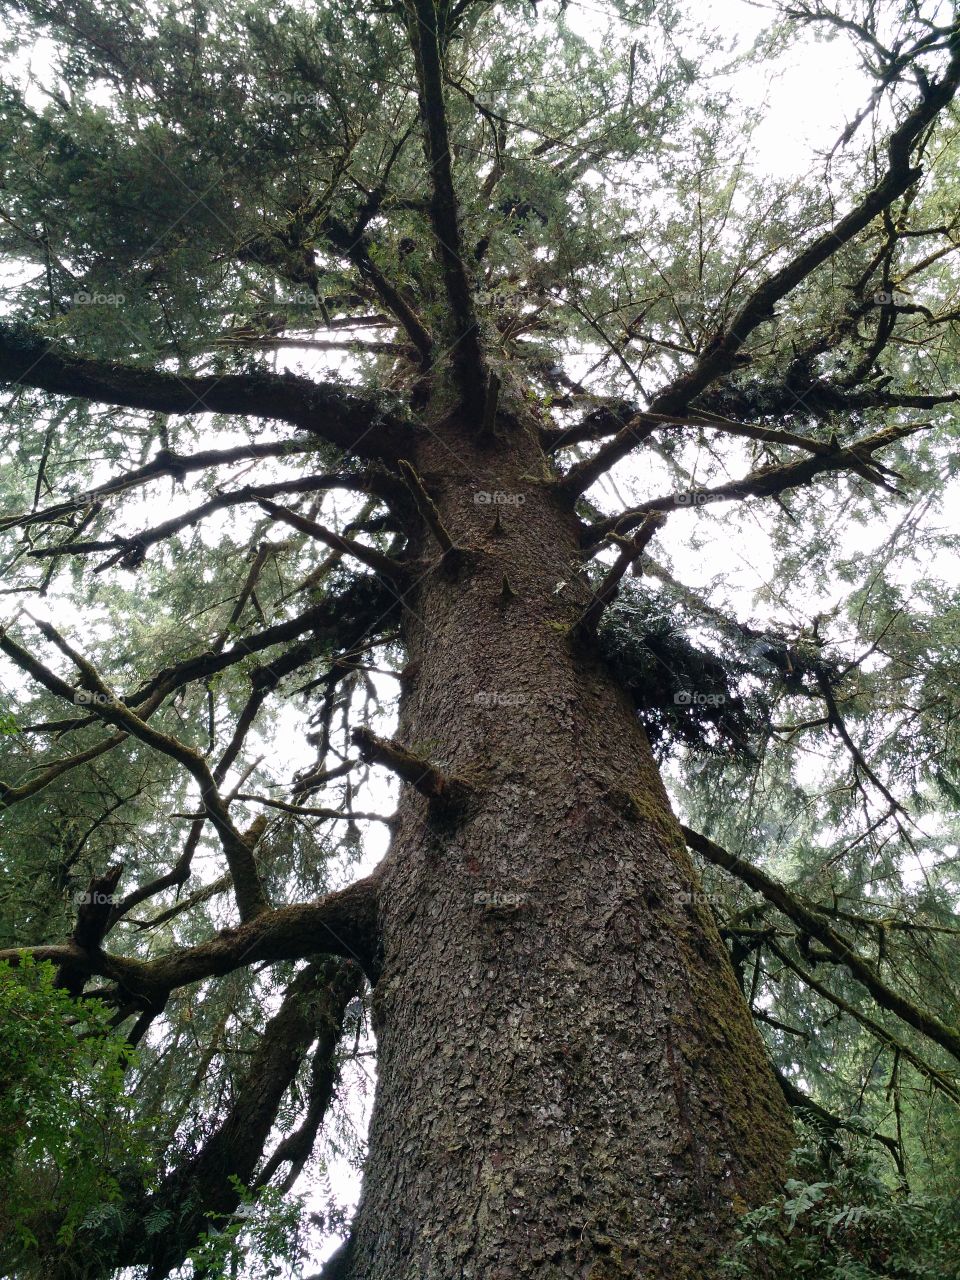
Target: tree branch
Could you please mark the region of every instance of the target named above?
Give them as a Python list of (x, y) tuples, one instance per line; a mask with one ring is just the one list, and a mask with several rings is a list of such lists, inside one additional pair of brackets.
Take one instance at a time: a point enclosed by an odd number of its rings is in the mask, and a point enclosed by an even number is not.
[(621, 553), (600, 584), (586, 610), (570, 630), (580, 636), (585, 637), (595, 633), (604, 610), (617, 594), (621, 579), (627, 571), (643, 554), (648, 543), (667, 520), (663, 513), (654, 513), (646, 517), (638, 533), (631, 539), (620, 540)]
[(258, 504), (269, 514), (338, 551), (355, 559), (366, 565), (377, 573), (393, 581), (404, 575), (403, 566), (385, 554), (355, 541), (346, 539), (312, 520), (264, 498), (257, 498)]
[(425, 131), (424, 143), (431, 191), (430, 215), (452, 318), (451, 332), (453, 369), (465, 407), (479, 425), (485, 401), (486, 379), (472, 290), (465, 265), (457, 199), (453, 181), (444, 90), (444, 77), (439, 27), (440, 17), (436, 0), (405, 0), (408, 32), (415, 57), (419, 86), (420, 109)]
[(389, 741), (379, 737), (366, 728), (359, 727), (353, 730), (351, 737), (364, 761), (379, 764), (389, 769), (439, 807), (454, 810), (463, 804), (472, 792), (470, 785), (463, 779), (444, 773), (428, 761)]
[(960, 1107), (960, 1088), (956, 1082), (933, 1067), (875, 1020), (869, 1017), (818, 980), (793, 957), (788, 954), (773, 938), (768, 938), (765, 945), (785, 965), (794, 972), (804, 985), (861, 1025), (881, 1043), (891, 1048), (956, 1104)]
[[(820, 474), (851, 470), (873, 483), (891, 488), (882, 473), (885, 469), (872, 458), (875, 452), (924, 428), (927, 424), (910, 424), (890, 427), (845, 447), (835, 443), (807, 458), (777, 466), (761, 467), (740, 480), (697, 491), (697, 505), (739, 500), (749, 497), (771, 497), (806, 484)], [(643, 521), (649, 513), (671, 511), (682, 504), (675, 493), (647, 501), (635, 508), (593, 523), (585, 532), (585, 545), (592, 546), (613, 532), (624, 533)]]
[[(218, 834), (233, 879), (235, 896), (242, 920), (251, 919), (269, 908), (251, 848), (233, 823), (208, 766), (200, 753), (173, 737), (160, 732), (138, 716), (112, 692), (100, 676), (95, 667), (72, 647), (49, 623), (34, 620), (41, 633), (72, 661), (80, 672), (83, 682), (98, 698), (95, 709), (98, 718), (109, 724), (113, 724), (181, 764), (197, 782), (204, 808)], [(0, 638), (0, 647), (25, 671), (54, 694), (73, 702), (77, 691), (52, 673), (37, 659), (4, 633)]]
[(295, 1080), (313, 1039), (318, 1038), (317, 1055), (328, 1067), (329, 1090), (316, 1101), (323, 1104), (317, 1129), (330, 1101), (337, 1076), (335, 1056), (347, 1003), (362, 992), (363, 975), (356, 966), (333, 960), (311, 962), (291, 981), (278, 1012), (268, 1021), (227, 1114), (195, 1156), (173, 1169), (145, 1206), (146, 1211), (167, 1210), (173, 1214), (178, 1228), (147, 1238), (138, 1227), (131, 1232), (126, 1245), (141, 1260), (146, 1244), (152, 1275), (165, 1275), (180, 1265), (212, 1220), (235, 1213), (242, 1199), (234, 1181), (249, 1186), (285, 1096)]
[(682, 413), (696, 396), (735, 366), (737, 355), (752, 332), (763, 323), (773, 319), (775, 305), (872, 222), (871, 221), (919, 180), (923, 170), (910, 166), (911, 151), (940, 112), (951, 102), (960, 84), (960, 29), (954, 24), (949, 41), (951, 57), (943, 78), (929, 87), (889, 138), (887, 145), (887, 172), (850, 212), (755, 289), (737, 311), (728, 327), (714, 339), (692, 367), (659, 393), (649, 407), (653, 413)]
[(418, 511), (430, 530), (445, 556), (454, 562), (461, 560), (464, 554), (463, 550), (455, 545), (451, 536), (442, 522), (438, 509), (428, 493), (414, 467), (405, 459), (400, 459), (398, 465), (405, 482), (413, 498)]
[(363, 456), (393, 458), (409, 439), (414, 428), (383, 412), (376, 404), (334, 386), (291, 375), (264, 373), (184, 376), (78, 356), (50, 342), (34, 330), (0, 322), (0, 383), (32, 387), (58, 395), (75, 396), (95, 402), (173, 414), (231, 414), (282, 420), (325, 439), (348, 452)]
[(373, 875), (313, 902), (289, 905), (263, 912), (237, 927), (221, 931), (206, 942), (173, 951), (149, 961), (99, 951), (86, 952), (74, 942), (0, 950), (0, 960), (16, 965), (24, 952), (41, 962), (48, 961), (87, 978), (96, 975), (107, 977), (138, 998), (153, 999), (191, 983), (226, 974), (257, 963), (302, 959), (320, 952), (358, 961), (372, 982), (376, 981), (378, 961), (377, 878)]
[(814, 910), (806, 906), (784, 886), (751, 864), (724, 849), (706, 836), (680, 824), (688, 846), (714, 864), (733, 874), (754, 891), (760, 893), (779, 910), (825, 947), (837, 963), (846, 966), (854, 978), (863, 985), (878, 1004), (945, 1049), (960, 1061), (960, 1031), (946, 1024), (934, 1014), (915, 1005), (880, 979), (864, 958)]
[(237, 462), (270, 457), (282, 457), (310, 452), (316, 447), (311, 441), (283, 440), (243, 446), (231, 449), (202, 451), (192, 455), (181, 454), (162, 448), (149, 463), (95, 487), (73, 499), (69, 499), (42, 510), (34, 510), (19, 516), (0, 517), (0, 532), (13, 527), (26, 527), (32, 524), (52, 522), (101, 500), (121, 493), (165, 476), (171, 476), (179, 480), (192, 471), (231, 465)]
[(118, 553), (98, 566), (94, 572), (101, 572), (119, 562), (126, 568), (135, 568), (141, 563), (148, 548), (200, 522), (218, 511), (250, 502), (261, 502), (265, 498), (282, 494), (320, 492), (336, 488), (364, 489), (362, 477), (343, 476), (334, 474), (293, 479), (260, 486), (244, 486), (238, 489), (221, 492), (201, 505), (150, 529), (113, 538), (63, 542), (56, 546), (33, 549), (28, 553), (34, 559), (48, 559), (68, 555), (85, 555), (114, 549)]

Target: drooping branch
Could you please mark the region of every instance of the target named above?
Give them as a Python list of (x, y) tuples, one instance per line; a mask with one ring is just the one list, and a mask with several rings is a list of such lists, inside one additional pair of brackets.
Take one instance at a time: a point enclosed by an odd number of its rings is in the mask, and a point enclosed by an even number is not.
[(340, 964), (340, 968), (361, 980), (341, 984), (340, 997), (335, 1008), (325, 1010), (319, 1026), (319, 1033), (312, 1057), (305, 1115), (299, 1127), (282, 1139), (261, 1168), (256, 1185), (261, 1188), (272, 1179), (283, 1165), (289, 1166), (280, 1184), (282, 1191), (290, 1190), (300, 1175), (313, 1150), (319, 1130), (327, 1113), (339, 1080), (340, 1068), (337, 1051), (346, 1005), (341, 998), (345, 995), (349, 1001), (361, 996), (362, 978), (360, 970)]
[(681, 827), (688, 846), (714, 864), (731, 873), (763, 897), (825, 947), (836, 963), (845, 966), (856, 980), (862, 984), (878, 1004), (945, 1049), (960, 1061), (960, 1030), (945, 1023), (935, 1014), (916, 1005), (883, 981), (867, 961), (820, 915), (801, 901), (784, 886), (756, 867), (724, 849), (706, 836), (686, 826)]
[[(29, 798), (45, 788), (65, 773), (90, 761), (120, 745), (129, 736), (125, 733), (117, 733), (108, 737), (88, 748), (57, 761), (44, 765), (36, 776), (20, 784), (11, 785), (0, 782), (0, 808), (8, 808)], [(4, 636), (0, 632), (0, 649), (3, 649)]]
[(225, 1117), (193, 1157), (176, 1166), (142, 1208), (145, 1213), (166, 1211), (174, 1217), (178, 1229), (148, 1236), (137, 1226), (119, 1247), (125, 1263), (148, 1262), (151, 1276), (162, 1277), (181, 1265), (204, 1231), (238, 1209), (242, 1195), (236, 1185), (250, 1186), (283, 1102), (305, 1060), (312, 1041), (317, 1040), (315, 1058), (325, 1065), (330, 1088), (316, 1096), (314, 1136), (331, 1101), (337, 1077), (336, 1051), (347, 1004), (361, 993), (364, 977), (356, 965), (328, 959), (310, 962), (291, 982), (277, 1013), (268, 1021)]
[[(864, 1131), (856, 1125), (837, 1117), (801, 1090), (785, 1075), (774, 1066), (774, 1073), (788, 1103), (793, 1109), (805, 1112), (812, 1116), (831, 1133), (842, 1129), (860, 1135)], [(889, 1151), (902, 1177), (904, 1173), (902, 1154), (896, 1140), (876, 1130), (870, 1136), (872, 1140), (880, 1143)]]
[[(397, 594), (381, 579), (360, 579), (353, 588), (332, 595), (297, 616), (236, 639), (232, 645), (219, 652), (206, 650), (159, 672), (124, 701), (145, 717), (148, 707), (156, 705), (176, 689), (188, 683), (215, 675), (253, 655), (287, 643), (309, 632), (316, 639), (327, 638), (331, 644), (351, 648), (380, 626), (386, 627), (398, 606)], [(280, 663), (295, 662), (303, 650), (297, 649), (272, 660), (257, 681), (258, 687)]]
[[(350, 650), (378, 626), (387, 626), (399, 604), (396, 592), (378, 579), (368, 579), (345, 592), (337, 593), (298, 616), (237, 639), (229, 648), (205, 650), (159, 672), (121, 701), (135, 709), (142, 720), (150, 717), (170, 694), (194, 681), (205, 679), (269, 649), (284, 645), (309, 632), (311, 638), (289, 647), (249, 673), (253, 691), (239, 718), (234, 736), (221, 761), (224, 773), (234, 759), (259, 708), (282, 677), (316, 656), (328, 645)], [(122, 744), (129, 736), (123, 731), (62, 759), (38, 765), (36, 775), (18, 783), (0, 783), (0, 807), (10, 807), (40, 792), (64, 773), (81, 766)], [(158, 883), (155, 892), (184, 882), (189, 872), (189, 858), (180, 861)], [(85, 716), (49, 724), (48, 729), (62, 734), (97, 722), (97, 717)], [(75, 698), (76, 690), (63, 682), (61, 696)], [(17, 659), (5, 647), (5, 636), (0, 632), (0, 650)], [(142, 902), (137, 889), (128, 896)], [(336, 777), (340, 771), (333, 771), (327, 777)]]
[(814, 675), (828, 709), (827, 723), (830, 727), (835, 728), (853, 758), (855, 769), (862, 771), (887, 802), (892, 813), (899, 813), (905, 817), (909, 817), (903, 807), (896, 799), (871, 767), (850, 735), (839, 709), (835, 695), (829, 681), (822, 670), (816, 669)]
[(841, 1012), (857, 1022), (882, 1044), (886, 1045), (908, 1062), (935, 1087), (960, 1107), (960, 1085), (927, 1062), (875, 1020), (851, 1004), (821, 982), (773, 939), (769, 938), (766, 942), (768, 949), (784, 964), (795, 973), (802, 983)]
[[(202, 803), (217, 832), (233, 879), (235, 895), (241, 919), (248, 920), (268, 909), (268, 905), (252, 850), (232, 820), (207, 763), (199, 752), (170, 735), (161, 732), (137, 715), (117, 697), (100, 676), (95, 667), (78, 652), (47, 622), (37, 621), (38, 630), (75, 664), (85, 685), (96, 697), (96, 715), (106, 723), (114, 725), (182, 765), (198, 784)], [(50, 671), (31, 653), (4, 634), (0, 636), (0, 647), (23, 670), (54, 694), (71, 702), (75, 699), (77, 691)]]
[(78, 356), (58, 346), (29, 328), (0, 323), (0, 384), (18, 385), (135, 410), (141, 409), (173, 414), (215, 413), (281, 420), (321, 437), (345, 451), (362, 456), (393, 458), (410, 438), (413, 427), (384, 412), (377, 404), (334, 386), (291, 375), (268, 372), (221, 375), (181, 375)]

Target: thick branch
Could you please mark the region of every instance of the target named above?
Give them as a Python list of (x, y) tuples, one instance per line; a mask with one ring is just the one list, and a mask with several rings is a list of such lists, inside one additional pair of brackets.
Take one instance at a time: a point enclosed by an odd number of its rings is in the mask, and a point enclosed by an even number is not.
[(421, 114), (425, 132), (425, 149), (431, 188), (430, 215), (451, 313), (452, 360), (457, 382), (467, 410), (480, 420), (485, 400), (486, 382), (472, 291), (465, 264), (458, 206), (453, 180), (445, 100), (438, 6), (435, 0), (406, 0), (408, 30), (417, 65)]
[(891, 136), (887, 145), (887, 170), (879, 182), (848, 214), (754, 290), (734, 316), (728, 328), (715, 338), (692, 368), (659, 393), (649, 407), (653, 412), (682, 413), (693, 398), (735, 367), (737, 355), (752, 332), (763, 323), (774, 318), (774, 305), (786, 296), (920, 179), (923, 170), (910, 165), (912, 150), (939, 113), (951, 102), (960, 84), (960, 29), (954, 27), (949, 43), (952, 55), (943, 78), (926, 89), (920, 100)]
[[(72, 937), (73, 944), (85, 951), (98, 950), (108, 928), (114, 893), (124, 869), (122, 863), (109, 868), (103, 875), (93, 877), (78, 907), (77, 918)], [(57, 974), (57, 985), (64, 987), (73, 997), (81, 996), (84, 980), (68, 967)]]
[(572, 500), (583, 493), (618, 461), (627, 455), (635, 446), (643, 443), (657, 428), (658, 423), (647, 414), (638, 413), (594, 454), (571, 467), (558, 483), (557, 488)]
[(147, 999), (211, 977), (220, 976), (257, 963), (302, 959), (320, 952), (356, 960), (370, 979), (376, 981), (377, 947), (377, 880), (373, 875), (314, 902), (291, 905), (264, 912), (235, 928), (222, 931), (204, 943), (170, 952), (150, 962), (103, 952), (86, 952), (73, 942), (2, 950), (0, 960), (16, 965), (24, 951), (40, 962), (48, 961), (88, 978), (97, 974), (111, 979), (133, 995)]
[(306, 430), (347, 451), (364, 456), (393, 457), (409, 438), (412, 428), (382, 412), (375, 404), (336, 387), (293, 376), (262, 372), (246, 374), (184, 376), (78, 356), (50, 342), (33, 330), (0, 323), (0, 384), (14, 384), (118, 406), (174, 414), (218, 413), (277, 419)]

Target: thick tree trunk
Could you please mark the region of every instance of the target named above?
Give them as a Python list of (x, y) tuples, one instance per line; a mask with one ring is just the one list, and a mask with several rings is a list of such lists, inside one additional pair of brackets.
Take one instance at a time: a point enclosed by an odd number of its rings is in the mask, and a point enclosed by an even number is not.
[[(462, 814), (431, 811), (426, 798), (406, 786), (384, 875), (381, 902), (383, 967), (374, 998), (380, 1063), (370, 1154), (347, 1274), (350, 1280), (567, 1280), (707, 1277), (735, 1213), (774, 1191), (792, 1135), (788, 1113), (696, 879), (644, 735), (627, 700), (595, 658), (571, 646), (566, 633), (590, 598), (576, 565), (576, 522), (550, 490), (542, 453), (532, 433), (486, 451), (448, 422), (420, 450), (417, 467), (455, 541), (480, 553), (456, 578), (430, 571), (409, 597), (407, 668), (398, 739), (475, 789)], [(476, 494), (503, 494), (499, 502), (476, 501)]]

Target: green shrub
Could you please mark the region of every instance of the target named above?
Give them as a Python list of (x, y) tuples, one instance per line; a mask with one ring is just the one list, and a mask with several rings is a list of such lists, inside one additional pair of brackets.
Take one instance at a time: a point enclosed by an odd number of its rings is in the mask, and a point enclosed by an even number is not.
[(903, 1185), (884, 1176), (877, 1156), (866, 1145), (866, 1139), (845, 1137), (813, 1138), (799, 1149), (795, 1162), (795, 1176), (786, 1182), (783, 1194), (742, 1218), (737, 1242), (720, 1271), (731, 1280), (875, 1280), (960, 1280), (960, 1205), (956, 1199), (913, 1197)]
[(81, 1229), (109, 1233), (111, 1220), (119, 1216), (122, 1189), (141, 1179), (147, 1167), (144, 1127), (133, 1120), (124, 1075), (131, 1062), (131, 1047), (110, 1025), (110, 1013), (98, 1000), (75, 1000), (55, 985), (53, 965), (36, 964), (25, 954), (17, 967), (0, 962), (0, 1202), (0, 1275), (48, 1276), (50, 1259), (62, 1256)]

